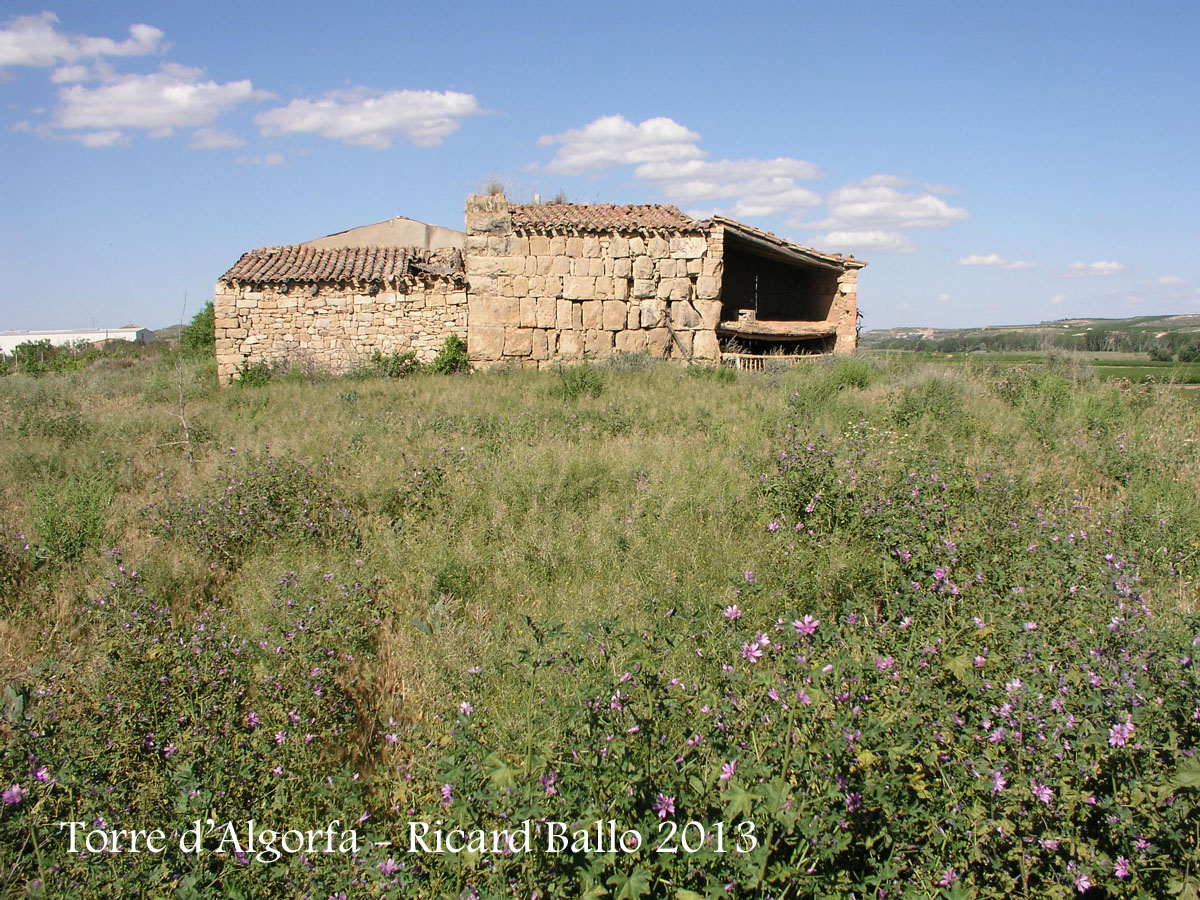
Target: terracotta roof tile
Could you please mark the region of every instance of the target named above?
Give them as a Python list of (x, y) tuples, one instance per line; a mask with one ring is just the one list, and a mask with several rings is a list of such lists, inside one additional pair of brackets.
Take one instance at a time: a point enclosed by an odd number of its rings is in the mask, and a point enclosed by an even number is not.
[(247, 252), (220, 279), (224, 281), (253, 284), (330, 282), (334, 283), (389, 284), (411, 277), (462, 277), (464, 269), (461, 252), (457, 250), (428, 251), (403, 247), (316, 248), (294, 245), (258, 249)]
[(513, 227), (519, 231), (534, 231), (561, 230), (585, 232), (637, 232), (660, 231), (698, 233), (702, 230), (701, 224), (671, 205), (646, 204), (642, 205), (548, 203), (531, 205), (514, 205), (510, 207)]

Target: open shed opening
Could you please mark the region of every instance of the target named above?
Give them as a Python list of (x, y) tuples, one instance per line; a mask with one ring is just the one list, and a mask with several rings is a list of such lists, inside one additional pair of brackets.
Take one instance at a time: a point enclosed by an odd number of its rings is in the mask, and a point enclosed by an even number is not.
[(817, 263), (801, 263), (784, 252), (739, 236), (733, 232), (726, 232), (722, 286), (722, 321), (751, 320), (766, 321), (824, 322), (828, 319), (837, 292), (840, 269)]

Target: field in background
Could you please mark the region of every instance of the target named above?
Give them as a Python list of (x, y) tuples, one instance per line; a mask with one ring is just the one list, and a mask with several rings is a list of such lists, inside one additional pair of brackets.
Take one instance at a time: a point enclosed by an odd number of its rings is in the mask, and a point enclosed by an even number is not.
[[(0, 378), (0, 683), (4, 691), (0, 895), (99, 896), (120, 886), (199, 897), (269, 895), (274, 896), (559, 896), (788, 896), (918, 887), (923, 896), (1070, 896), (1089, 883), (1127, 897), (1196, 891), (1195, 796), (1187, 761), (1200, 742), (1199, 688), (1186, 646), (1197, 633), (1197, 565), (1200, 560), (1200, 405), (1194, 392), (1106, 380), (1111, 369), (1070, 357), (975, 355), (964, 360), (884, 352), (751, 374), (652, 363), (638, 357), (554, 372), (327, 380), (282, 376), (258, 386), (218, 388), (210, 362), (149, 359), (58, 374)], [(368, 846), (330, 861), (287, 856), (272, 865), (217, 855), (110, 861), (66, 856), (52, 823), (67, 818), (146, 828), (209, 816), (318, 826), (335, 817), (383, 841), (416, 816), (489, 829), (526, 818), (618, 818), (651, 834), (665, 820), (758, 824), (748, 853), (676, 854), (423, 858)], [(1172, 380), (1200, 381), (1194, 368), (1172, 364)]]

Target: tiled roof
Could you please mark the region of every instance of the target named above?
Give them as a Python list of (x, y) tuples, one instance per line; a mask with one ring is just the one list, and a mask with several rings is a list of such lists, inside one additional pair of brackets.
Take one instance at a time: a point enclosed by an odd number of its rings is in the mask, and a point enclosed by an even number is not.
[(455, 249), (432, 251), (402, 247), (316, 248), (294, 245), (258, 249), (247, 252), (220, 279), (229, 283), (266, 284), (323, 282), (365, 284), (392, 284), (409, 277), (448, 277), (461, 278), (464, 270), (461, 252)]
[(562, 231), (638, 233), (654, 231), (698, 233), (702, 230), (701, 224), (671, 205), (645, 204), (641, 205), (551, 203), (511, 206), (512, 226), (519, 231)]
[(762, 245), (769, 245), (784, 253), (843, 268), (863, 268), (868, 264), (864, 261), (856, 259), (851, 255), (844, 256), (837, 253), (830, 254), (788, 241), (778, 237), (771, 233), (722, 216), (713, 216), (712, 222), (722, 226), (729, 232), (740, 235)]

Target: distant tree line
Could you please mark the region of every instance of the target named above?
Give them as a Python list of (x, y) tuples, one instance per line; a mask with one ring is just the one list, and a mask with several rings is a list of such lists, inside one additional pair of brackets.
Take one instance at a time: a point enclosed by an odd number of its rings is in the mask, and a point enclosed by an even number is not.
[(880, 349), (915, 350), (942, 353), (961, 353), (977, 351), (1006, 352), (1024, 352), (1048, 349), (1094, 352), (1147, 352), (1153, 360), (1189, 362), (1200, 361), (1200, 336), (1186, 332), (1169, 332), (1158, 338), (1154, 332), (1094, 327), (1088, 331), (1056, 334), (1044, 334), (1016, 331), (998, 331), (994, 333), (951, 335), (929, 338), (919, 336), (889, 339), (870, 343), (871, 347)]

